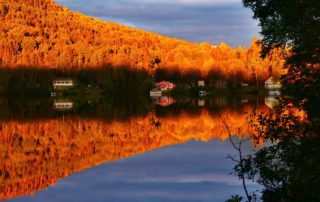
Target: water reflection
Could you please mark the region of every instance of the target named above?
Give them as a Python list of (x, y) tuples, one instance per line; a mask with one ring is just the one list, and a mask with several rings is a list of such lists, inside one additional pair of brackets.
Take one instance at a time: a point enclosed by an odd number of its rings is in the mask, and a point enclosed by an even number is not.
[(158, 97), (155, 102), (157, 102), (155, 103), (163, 107), (166, 107), (175, 103), (176, 102), (175, 99), (169, 96), (160, 96), (162, 97)]
[[(208, 142), (214, 139), (222, 141), (226, 140), (228, 136), (220, 116), (229, 124), (232, 134), (245, 135), (249, 133), (250, 129), (248, 125), (248, 113), (255, 111), (259, 112), (269, 110), (263, 103), (264, 98), (258, 98), (239, 105), (239, 101), (232, 100), (228, 102), (228, 98), (217, 98), (204, 101), (207, 103), (205, 108), (197, 106), (202, 101), (189, 99), (183, 100), (177, 100), (175, 104), (164, 108), (160, 106), (155, 108), (147, 101), (134, 106), (135, 110), (129, 105), (119, 103), (115, 104), (111, 101), (97, 101), (91, 104), (83, 100), (79, 102), (70, 110), (54, 110), (52, 106), (56, 107), (62, 101), (40, 101), (32, 104), (27, 101), (23, 103), (16, 101), (1, 101), (7, 104), (8, 108), (2, 107), (2, 111), (8, 110), (5, 117), (3, 114), (0, 129), (0, 178), (1, 182), (0, 191), (0, 199), (6, 199), (33, 194), (55, 184), (62, 179), (67, 179), (59, 183), (55, 189), (62, 187), (67, 191), (68, 187), (64, 183), (70, 182), (66, 177), (71, 175), (108, 162), (113, 162), (132, 157), (169, 146), (184, 144), (193, 140), (198, 141)], [(186, 181), (190, 183), (197, 182), (196, 177), (180, 175), (174, 175), (162, 176), (161, 169), (156, 169), (146, 180), (160, 185), (159, 190), (153, 190), (153, 192), (161, 190), (163, 180), (173, 183), (178, 183)], [(186, 147), (183, 158), (187, 159), (194, 155), (207, 161), (212, 161), (197, 150), (204, 145), (196, 142), (191, 145), (203, 145), (193, 149)], [(177, 158), (173, 162), (176, 166), (169, 169), (183, 169), (183, 161), (179, 165), (181, 159)], [(176, 155), (167, 148), (155, 155)], [(85, 173), (90, 172), (93, 178), (99, 176), (99, 167)], [(215, 183), (219, 183), (219, 176), (207, 176), (209, 181), (215, 179)], [(196, 160), (188, 166), (196, 173)], [(110, 174), (102, 178), (110, 180), (115, 176)], [(139, 161), (144, 166), (150, 166), (148, 161)], [(96, 188), (91, 187), (92, 194), (96, 192)], [(191, 188), (189, 183), (185, 190)], [(68, 104), (76, 102), (68, 100)], [(80, 186), (84, 182), (77, 182)], [(124, 120), (118, 117), (127, 117)], [(218, 166), (219, 162), (212, 163)], [(181, 198), (178, 191), (176, 195)], [(178, 187), (181, 191), (184, 187)], [(11, 106), (21, 106), (16, 108)], [(122, 106), (127, 106), (123, 110)], [(60, 194), (68, 194), (64, 192)]]

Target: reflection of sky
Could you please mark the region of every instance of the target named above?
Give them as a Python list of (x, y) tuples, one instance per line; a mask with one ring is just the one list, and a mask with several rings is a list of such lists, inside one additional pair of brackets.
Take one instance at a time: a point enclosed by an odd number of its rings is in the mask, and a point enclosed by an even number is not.
[[(32, 202), (37, 201), (56, 202), (60, 201), (95, 202), (105, 201), (130, 202), (147, 201), (158, 202), (175, 202), (180, 201), (193, 202), (205, 202), (224, 201), (234, 194), (243, 194), (241, 183), (234, 175), (230, 174), (234, 165), (226, 156), (235, 153), (229, 142), (213, 141), (208, 143), (198, 142), (190, 142), (186, 144), (169, 147), (130, 158), (92, 168), (63, 180), (59, 181), (56, 186), (47, 188), (47, 190), (38, 192), (32, 197), (26, 197), (18, 199), (12, 201)], [(247, 143), (245, 151), (252, 151), (251, 144)], [(256, 185), (250, 184), (251, 190), (258, 189)]]
[(104, 20), (117, 22), (123, 24), (163, 34), (169, 36), (188, 40), (194, 42), (200, 42), (207, 41), (215, 44), (223, 42), (227, 43), (235, 47), (239, 45), (249, 46), (253, 36), (258, 35), (259, 29), (256, 21), (252, 20), (252, 12), (248, 9), (244, 8), (240, 0), (90, 0), (90, 2), (81, 0), (56, 0), (56, 2), (69, 7), (69, 8)]

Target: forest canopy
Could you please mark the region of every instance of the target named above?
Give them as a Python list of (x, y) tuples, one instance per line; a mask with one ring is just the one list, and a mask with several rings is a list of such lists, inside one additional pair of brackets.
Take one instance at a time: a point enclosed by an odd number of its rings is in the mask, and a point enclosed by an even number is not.
[(211, 71), (219, 72), (227, 77), (241, 74), (244, 80), (249, 80), (253, 78), (263, 81), (272, 75), (280, 77), (284, 64), (284, 58), (283, 51), (276, 49), (269, 53), (265, 59), (260, 59), (261, 46), (255, 37), (249, 48), (239, 47), (234, 49), (223, 43), (216, 46), (209, 43), (196, 44), (176, 39), (110, 22), (106, 22), (72, 11), (65, 7), (55, 4), (53, 0), (0, 0), (0, 26), (0, 66), (13, 68), (21, 66), (32, 66), (50, 68), (66, 68), (75, 70), (85, 68), (107, 66), (124, 66), (140, 70), (145, 70), (152, 75), (158, 68), (173, 69), (183, 72), (198, 69), (204, 75)]

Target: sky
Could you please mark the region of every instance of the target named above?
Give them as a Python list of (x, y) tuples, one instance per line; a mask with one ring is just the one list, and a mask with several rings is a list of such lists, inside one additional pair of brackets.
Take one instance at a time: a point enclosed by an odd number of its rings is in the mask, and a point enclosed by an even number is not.
[(248, 47), (252, 40), (253, 36), (259, 36), (259, 31), (258, 22), (252, 19), (252, 10), (243, 7), (241, 0), (89, 0), (56, 0), (55, 2), (67, 7), (72, 10), (77, 11), (107, 21), (112, 21), (148, 31), (159, 33), (166, 36), (182, 39), (197, 43), (205, 42), (209, 42), (215, 45), (224, 42), (233, 47), (242, 46)]

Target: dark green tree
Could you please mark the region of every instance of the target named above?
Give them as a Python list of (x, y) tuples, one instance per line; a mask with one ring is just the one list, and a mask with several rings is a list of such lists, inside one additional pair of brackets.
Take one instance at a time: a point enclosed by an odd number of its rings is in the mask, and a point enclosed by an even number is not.
[[(320, 1), (316, 0), (243, 0), (244, 6), (251, 8), (254, 13), (254, 18), (260, 21), (263, 48), (262, 57), (275, 48), (281, 48), (289, 52), (287, 59), (288, 72), (283, 77), (283, 94), (278, 107), (271, 114), (258, 114), (250, 121), (255, 129), (253, 136), (255, 141), (264, 141), (266, 145), (253, 154), (243, 159), (234, 169), (239, 177), (239, 172), (248, 179), (256, 181), (263, 186), (260, 199), (264, 201), (280, 202), (289, 201), (320, 201), (320, 178), (318, 174), (320, 170), (320, 109), (319, 104), (320, 70)], [(247, 170), (239, 170), (239, 166), (244, 166)]]

